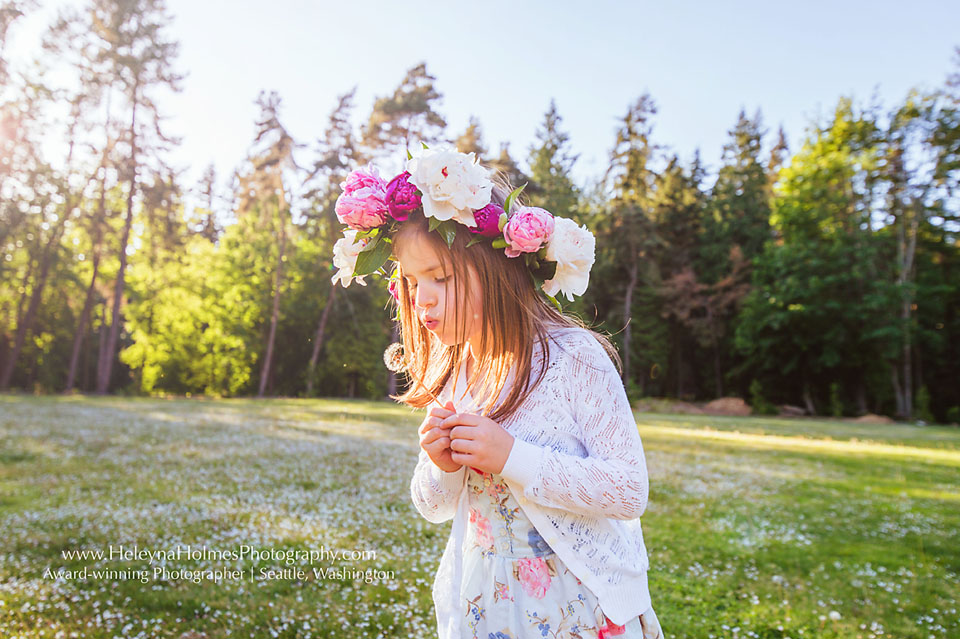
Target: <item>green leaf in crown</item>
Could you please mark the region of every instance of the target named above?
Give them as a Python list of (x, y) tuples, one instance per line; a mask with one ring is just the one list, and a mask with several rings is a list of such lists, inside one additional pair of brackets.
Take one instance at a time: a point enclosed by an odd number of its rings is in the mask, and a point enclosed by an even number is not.
[(391, 244), (382, 240), (382, 238), (378, 238), (367, 246), (358, 254), (355, 268), (353, 276), (361, 276), (373, 273), (380, 269), (390, 256), (391, 250)]
[(553, 279), (556, 273), (557, 266), (557, 262), (553, 261), (546, 261), (533, 266), (532, 271), (536, 277), (542, 281)]
[(458, 223), (452, 220), (447, 220), (442, 222), (438, 225), (441, 235), (446, 241), (448, 248), (450, 248), (456, 236), (456, 227)]
[(511, 207), (516, 199), (526, 186), (528, 184), (524, 184), (523, 186), (519, 187), (511, 192), (506, 199), (504, 207), (504, 210), (509, 216)]

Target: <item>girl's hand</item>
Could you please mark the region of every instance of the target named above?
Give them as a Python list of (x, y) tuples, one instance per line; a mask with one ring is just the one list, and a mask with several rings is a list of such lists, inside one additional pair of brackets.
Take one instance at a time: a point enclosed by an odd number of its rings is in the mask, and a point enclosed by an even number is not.
[(427, 416), (422, 423), (419, 429), (420, 437), (420, 446), (428, 455), (436, 466), (447, 472), (456, 472), (463, 464), (452, 459), (451, 442), (448, 431), (440, 427), (441, 420), (455, 413), (453, 403), (449, 400), (444, 408), (435, 406), (431, 408)]
[(514, 437), (498, 423), (486, 417), (468, 413), (454, 413), (444, 418), (438, 426), (442, 429), (449, 429), (451, 459), (458, 464), (466, 464), (479, 470), (490, 473), (500, 473), (512, 449)]

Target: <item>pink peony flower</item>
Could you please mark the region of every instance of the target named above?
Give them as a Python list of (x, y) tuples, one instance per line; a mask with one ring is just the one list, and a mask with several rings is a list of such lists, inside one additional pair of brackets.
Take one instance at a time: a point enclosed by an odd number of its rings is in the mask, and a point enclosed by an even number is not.
[(537, 251), (550, 240), (554, 229), (554, 217), (547, 211), (538, 207), (520, 207), (510, 218), (503, 231), (507, 246), (504, 251), (509, 258), (517, 257), (522, 253), (532, 253)]
[(380, 226), (385, 222), (389, 210), (385, 201), (387, 186), (371, 162), (365, 168), (352, 171), (340, 185), (343, 190), (336, 202), (335, 209), (338, 219), (352, 229), (366, 230)]
[(406, 221), (410, 212), (421, 206), (421, 197), (417, 192), (417, 187), (409, 182), (410, 173), (405, 171), (395, 177), (387, 184), (385, 200), (390, 214), (396, 221)]
[(476, 524), (477, 530), (477, 541), (482, 547), (492, 549), (494, 546), (494, 541), (489, 520), (481, 515), (475, 510), (471, 508), (470, 515), (470, 522)]
[(474, 215), (477, 227), (467, 227), (471, 233), (479, 234), (486, 237), (495, 237), (500, 235), (499, 224), (499, 218), (504, 212), (502, 208), (492, 202), (478, 210), (474, 211)]
[(533, 558), (522, 558), (518, 560), (518, 577), (522, 587), (527, 594), (536, 598), (541, 599), (545, 596), (546, 592), (550, 585), (551, 580), (545, 560), (541, 557)]

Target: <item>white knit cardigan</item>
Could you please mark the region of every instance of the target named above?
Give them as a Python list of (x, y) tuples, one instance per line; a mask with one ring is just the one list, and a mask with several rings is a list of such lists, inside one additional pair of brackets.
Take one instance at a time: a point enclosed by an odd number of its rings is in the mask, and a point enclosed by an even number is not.
[[(618, 625), (645, 612), (651, 605), (647, 579), (648, 560), (639, 519), (647, 505), (649, 483), (641, 439), (617, 370), (602, 346), (585, 329), (560, 327), (550, 329), (548, 368), (539, 384), (514, 414), (499, 423), (516, 438), (501, 474), (522, 510), (563, 563), (596, 595), (603, 613)], [(440, 639), (458, 639), (461, 613), (460, 585), (463, 544), (468, 514), (465, 467), (449, 473), (438, 468), (421, 448), (411, 484), (412, 503), (426, 520), (435, 523), (455, 519), (432, 589)], [(455, 404), (459, 412), (480, 412), (477, 402), (465, 391), (465, 371), (458, 370)], [(542, 350), (535, 345), (530, 379), (535, 381), (542, 358)], [(438, 397), (443, 404), (451, 398), (452, 376)], [(499, 401), (505, 397), (515, 373), (512, 369)]]

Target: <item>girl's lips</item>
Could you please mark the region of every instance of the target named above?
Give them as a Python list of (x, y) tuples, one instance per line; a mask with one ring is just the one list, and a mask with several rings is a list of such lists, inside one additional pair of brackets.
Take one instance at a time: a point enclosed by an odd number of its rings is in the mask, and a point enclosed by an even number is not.
[(425, 327), (429, 330), (433, 330), (439, 324), (439, 320), (425, 320), (424, 323)]

